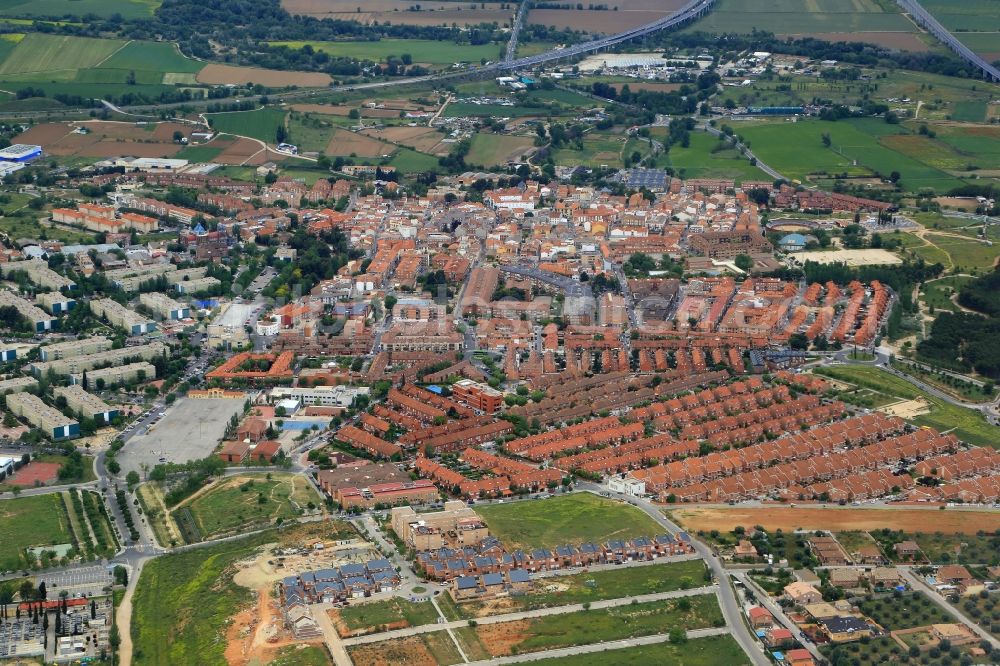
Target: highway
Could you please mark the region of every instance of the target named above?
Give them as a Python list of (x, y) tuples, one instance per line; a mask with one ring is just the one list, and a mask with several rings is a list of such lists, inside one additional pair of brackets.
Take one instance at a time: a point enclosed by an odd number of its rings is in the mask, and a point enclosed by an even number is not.
[(897, 4), (912, 17), (915, 22), (933, 35), (964, 60), (978, 69), (983, 73), (984, 78), (1000, 83), (1000, 69), (992, 65), (961, 42), (942, 25), (926, 10), (915, 0), (897, 0)]
[(512, 27), (511, 35), (506, 48), (504, 60), (506, 62), (513, 60), (516, 53), (520, 31), (523, 25), (524, 18), (529, 8), (530, 0), (522, 0)]

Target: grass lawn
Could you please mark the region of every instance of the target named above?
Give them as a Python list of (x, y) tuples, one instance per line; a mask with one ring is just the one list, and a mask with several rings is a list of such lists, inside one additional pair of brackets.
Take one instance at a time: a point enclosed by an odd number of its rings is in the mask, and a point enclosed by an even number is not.
[[(674, 628), (691, 629), (725, 625), (715, 594), (709, 594), (679, 599), (625, 605), (620, 607), (576, 612), (530, 619), (516, 632), (522, 639), (502, 654), (534, 652), (670, 632)], [(505, 632), (504, 624), (492, 625), (479, 625), (477, 634), (486, 646), (493, 644), (489, 637)]]
[(674, 168), (680, 178), (705, 178), (732, 179), (738, 182), (744, 180), (770, 180), (766, 174), (753, 165), (736, 150), (732, 148), (711, 152), (718, 144), (718, 139), (705, 133), (696, 132), (691, 134), (689, 148), (684, 148), (678, 144), (672, 147), (666, 157), (659, 159), (663, 164)]
[(308, 503), (321, 504), (320, 499), (304, 477), (292, 474), (272, 473), (269, 480), (262, 474), (232, 476), (216, 482), (205, 492), (178, 507), (190, 509), (199, 530), (204, 538), (221, 533), (237, 531), (241, 528), (270, 523), (280, 518), (285, 519), (297, 516), (306, 509)]
[(873, 366), (836, 366), (816, 369), (817, 373), (903, 399), (923, 398), (930, 405), (930, 413), (911, 419), (916, 425), (927, 426), (943, 431), (953, 431), (959, 438), (971, 444), (1000, 448), (1000, 428), (990, 425), (980, 413), (954, 405), (924, 392), (904, 380)]
[(206, 114), (214, 129), (220, 132), (255, 138), (272, 144), (276, 143), (276, 134), (278, 127), (284, 123), (286, 112), (279, 109), (263, 108), (254, 111), (238, 112), (229, 112), (213, 114)]
[(607, 666), (611, 664), (618, 666), (648, 666), (652, 664), (660, 666), (743, 666), (750, 663), (747, 656), (731, 636), (724, 635), (701, 638), (689, 641), (682, 645), (676, 645), (665, 642), (645, 646), (633, 647), (610, 651), (539, 660), (532, 663), (547, 666)]
[(79, 37), (47, 35), (39, 33), (29, 33), (0, 65), (0, 76), (33, 73), (47, 76), (52, 72), (93, 68), (97, 66), (123, 46), (126, 42), (119, 40), (83, 38)]
[(436, 623), (439, 617), (433, 605), (429, 602), (414, 603), (401, 598), (393, 598), (385, 600), (349, 606), (340, 610), (340, 616), (346, 626), (352, 630), (363, 629), (405, 621), (408, 626), (417, 626)]
[(884, 628), (890, 631), (905, 629), (939, 623), (948, 623), (953, 621), (952, 617), (938, 606), (924, 594), (919, 592), (903, 593), (898, 599), (894, 594), (870, 600), (863, 599), (858, 603), (860, 611), (870, 617)]
[(959, 291), (961, 287), (974, 279), (966, 276), (955, 276), (924, 283), (921, 292), (925, 303), (928, 307), (932, 307), (936, 310), (945, 310), (955, 312), (959, 310), (958, 306), (952, 302), (950, 296)]
[(59, 494), (47, 494), (38, 496), (18, 498), (0, 501), (0, 571), (12, 570), (24, 567), (28, 564), (24, 551), (28, 547), (71, 543), (73, 539), (68, 516)]
[(623, 539), (661, 534), (665, 531), (646, 514), (630, 505), (587, 493), (576, 493), (543, 500), (476, 507), (477, 511), (484, 519), (493, 535), (497, 536), (508, 549), (550, 547), (587, 542), (605, 542), (610, 539)]
[(579, 150), (574, 147), (564, 147), (553, 151), (553, 158), (556, 164), (566, 166), (574, 166), (579, 165), (597, 167), (602, 165), (615, 166), (622, 166), (622, 154), (627, 138), (619, 135), (604, 133), (591, 132), (583, 137), (583, 149)]
[(284, 647), (279, 650), (274, 659), (269, 662), (267, 666), (328, 666), (331, 662), (326, 648), (303, 644)]
[(366, 41), (306, 42), (302, 41), (286, 42), (269, 42), (273, 46), (287, 46), (294, 49), (300, 49), (308, 44), (316, 51), (321, 51), (335, 57), (346, 57), (383, 62), (390, 56), (411, 55), (413, 63), (437, 65), (451, 65), (457, 62), (480, 62), (483, 58), (496, 61), (501, 47), (493, 44), (478, 45), (462, 44), (446, 41), (411, 39), (382, 39), (377, 41)]
[(924, 236), (942, 251), (949, 255), (956, 272), (966, 272), (975, 268), (986, 270), (991, 269), (1000, 253), (1000, 247), (995, 243), (991, 246), (973, 238), (964, 239), (932, 233), (928, 233)]
[(224, 151), (225, 148), (223, 144), (215, 145), (207, 144), (209, 145), (188, 146), (184, 148), (175, 155), (174, 158), (187, 160), (191, 162), (210, 162)]
[(488, 133), (478, 133), (473, 136), (471, 150), (466, 158), (467, 163), (489, 167), (497, 165), (503, 165), (509, 160), (520, 161), (521, 155), (532, 147), (533, 141), (532, 137), (511, 136)]

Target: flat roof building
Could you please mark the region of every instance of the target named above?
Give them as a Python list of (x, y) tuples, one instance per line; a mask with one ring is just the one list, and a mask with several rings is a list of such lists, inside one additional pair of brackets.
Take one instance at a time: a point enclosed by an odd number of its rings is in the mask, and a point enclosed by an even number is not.
[(14, 144), (0, 150), (0, 160), (8, 162), (26, 162), (41, 156), (42, 152), (42, 147), (38, 145), (20, 144)]
[(112, 349), (113, 343), (110, 339), (101, 336), (90, 338), (66, 341), (40, 347), (39, 352), (41, 361), (46, 362), (66, 358), (82, 356), (105, 351)]
[[(103, 381), (103, 386), (112, 386), (135, 381), (153, 380), (156, 376), (156, 367), (146, 362), (138, 362), (129, 364), (109, 367), (101, 369), (87, 371), (88, 386), (97, 386), (99, 381)], [(76, 384), (82, 384), (83, 374), (71, 374), (71, 383)]]
[(276, 387), (271, 392), (271, 396), (274, 401), (291, 398), (300, 400), (303, 406), (331, 406), (345, 408), (350, 407), (356, 397), (360, 395), (369, 395), (369, 387), (356, 387), (341, 385), (336, 386), (300, 387)]
[(26, 273), (29, 279), (35, 284), (53, 290), (71, 290), (76, 287), (76, 283), (50, 269), (46, 261), (39, 259), (26, 261), (10, 262), (0, 264), (0, 272), (4, 277), (8, 277), (13, 273), (20, 271)]
[(77, 304), (75, 299), (68, 297), (57, 291), (42, 292), (36, 296), (36, 300), (49, 312), (54, 315), (64, 314), (73, 309)]
[(130, 336), (140, 335), (154, 331), (156, 327), (155, 322), (145, 317), (109, 298), (89, 301), (90, 309), (96, 316), (105, 318), (114, 325), (124, 329)]
[(68, 406), (75, 413), (81, 413), (84, 417), (93, 419), (99, 422), (109, 423), (120, 414), (119, 410), (113, 408), (99, 398), (87, 392), (79, 385), (73, 384), (66, 387), (56, 387), (53, 392), (55, 396), (65, 398)]
[(66, 416), (59, 411), (43, 402), (40, 398), (30, 393), (21, 392), (8, 395), (6, 399), (7, 408), (13, 413), (27, 421), (44, 432), (46, 436), (54, 440), (60, 440), (80, 436), (80, 427), (78, 422)]
[(188, 306), (177, 301), (159, 292), (148, 292), (140, 294), (139, 299), (140, 303), (151, 309), (151, 310), (165, 319), (172, 320), (178, 320), (190, 317), (190, 310)]
[(34, 332), (38, 333), (55, 329), (58, 324), (58, 320), (53, 317), (23, 298), (11, 291), (7, 290), (0, 290), (0, 306), (6, 306), (15, 308), (22, 317), (23, 317), (32, 325)]
[(32, 373), (38, 376), (42, 376), (51, 370), (58, 375), (68, 375), (77, 374), (107, 365), (118, 365), (136, 359), (144, 361), (149, 361), (166, 353), (166, 347), (162, 343), (154, 342), (148, 344), (114, 349), (78, 356), (66, 357), (49, 361), (33, 363), (31, 367)]
[(15, 377), (10, 379), (0, 380), (0, 395), (5, 395), (10, 393), (14, 393), (26, 391), (30, 389), (34, 389), (38, 387), (38, 382), (35, 378), (29, 377)]
[(222, 284), (219, 279), (209, 276), (187, 280), (174, 281), (171, 275), (171, 285), (181, 294), (192, 294), (212, 289)]

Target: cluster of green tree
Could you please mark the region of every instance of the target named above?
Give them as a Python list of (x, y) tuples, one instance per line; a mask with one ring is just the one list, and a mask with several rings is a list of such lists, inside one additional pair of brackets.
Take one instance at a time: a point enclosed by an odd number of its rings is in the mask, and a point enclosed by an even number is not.
[(960, 289), (957, 301), (963, 306), (986, 314), (995, 318), (1000, 318), (1000, 268), (995, 270), (967, 284)]
[[(699, 88), (697, 91), (690, 86), (682, 86), (678, 91), (664, 92), (646, 90), (632, 91), (627, 84), (623, 85), (620, 92), (612, 85), (601, 82), (596, 82), (591, 85), (591, 92), (598, 96), (642, 109), (644, 113), (653, 114), (689, 114), (695, 112), (700, 94), (709, 90), (709, 88)], [(698, 77), (700, 85), (702, 77)]]
[[(878, 65), (975, 79), (980, 74), (968, 64), (954, 56), (939, 52), (918, 53), (906, 51), (899, 51), (869, 43), (840, 41), (830, 42), (810, 37), (794, 38), (781, 38), (770, 32), (755, 30), (748, 34), (718, 34), (703, 32), (679, 33), (664, 33), (653, 37), (651, 41), (688, 49), (711, 48), (723, 48), (734, 54), (749, 50), (761, 50), (799, 56), (806, 59), (831, 60), (865, 66), (874, 66)], [(724, 62), (729, 58), (725, 56), (719, 59)]]
[(896, 116), (889, 111), (889, 107), (885, 104), (876, 102), (869, 99), (861, 101), (859, 105), (850, 107), (840, 104), (828, 104), (821, 110), (819, 116), (821, 120), (834, 121), (849, 118), (874, 116), (883, 115), (890, 124), (898, 123), (898, 116)]
[[(192, 461), (182, 464), (164, 464), (156, 465), (149, 474), (149, 479), (158, 482), (167, 482), (169, 478), (174, 485), (164, 494), (164, 501), (167, 507), (175, 506), (198, 490), (214, 476), (221, 476), (226, 468), (225, 463), (217, 457), (210, 456), (204, 459)], [(173, 482), (176, 477), (177, 481)]]
[(447, 170), (451, 172), (460, 172), (467, 169), (467, 165), (465, 159), (471, 149), (471, 139), (464, 139), (454, 145), (452, 149), (447, 156), (439, 158), (439, 165)]
[(296, 261), (287, 263), (264, 291), (266, 297), (289, 298), (295, 290), (305, 294), (320, 281), (330, 279), (351, 259), (360, 257), (360, 252), (349, 248), (346, 236), (339, 229), (317, 236), (309, 235), (303, 227), (297, 227), (295, 233), (289, 241), (289, 246), (297, 250), (298, 255)]

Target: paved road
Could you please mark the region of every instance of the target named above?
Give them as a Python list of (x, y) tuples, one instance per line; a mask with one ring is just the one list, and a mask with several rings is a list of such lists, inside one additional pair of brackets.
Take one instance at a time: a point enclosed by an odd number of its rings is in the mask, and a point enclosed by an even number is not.
[(791, 632), (797, 639), (810, 653), (818, 663), (823, 663), (824, 658), (815, 644), (799, 635), (801, 631), (785, 614), (779, 605), (772, 601), (769, 594), (748, 577), (745, 571), (732, 572), (748, 589), (752, 590), (757, 599), (758, 604), (767, 609), (778, 621), (782, 625)]
[[(718, 583), (720, 606), (734, 637), (756, 666), (768, 666), (772, 663), (763, 653), (760, 645), (745, 623), (742, 608), (729, 581), (727, 574), (720, 561), (707, 546), (694, 538), (691, 543), (699, 556), (706, 561)], [(630, 502), (642, 510), (660, 525), (673, 534), (684, 531), (677, 525), (668, 519), (659, 508), (646, 499), (632, 497)], [(595, 484), (581, 483), (580, 488), (600, 492), (601, 487)]]
[(511, 34), (506, 48), (504, 60), (507, 62), (513, 61), (518, 45), (519, 33), (523, 25), (524, 18), (529, 8), (530, 0), (522, 0), (515, 18), (512, 28)]
[[(575, 657), (582, 654), (598, 653), (666, 642), (669, 637), (663, 634), (655, 635), (565, 648), (471, 662), (468, 666), (485, 666), (529, 662), (562, 657)], [(688, 639), (695, 639), (728, 634), (730, 629), (724, 627), (689, 630), (686, 633)], [(724, 666), (736, 666), (731, 663)]]
[[(347, 646), (362, 645), (438, 631), (444, 629), (456, 629), (468, 626), (468, 620), (459, 620), (446, 623), (425, 625), (353, 638), (342, 641)], [(634, 599), (641, 603), (709, 594), (717, 591), (719, 586), (713, 585), (690, 589), (590, 602), (590, 610), (631, 605)], [(583, 603), (566, 605), (491, 616), (475, 619), (480, 626), (584, 611)]]

